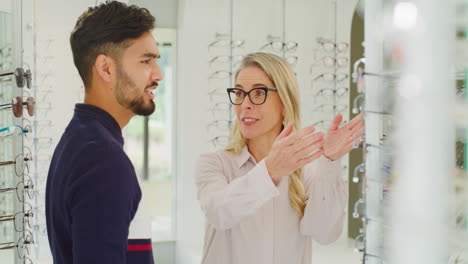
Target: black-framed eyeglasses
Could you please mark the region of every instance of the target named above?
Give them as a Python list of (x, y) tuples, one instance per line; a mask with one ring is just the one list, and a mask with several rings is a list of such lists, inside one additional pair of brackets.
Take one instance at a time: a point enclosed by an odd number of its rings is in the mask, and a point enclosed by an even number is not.
[(239, 88), (228, 88), (227, 90), (229, 98), (232, 104), (237, 105), (241, 105), (243, 102), (246, 96), (247, 95), (252, 103), (252, 104), (256, 105), (260, 105), (264, 103), (266, 100), (268, 91), (273, 91), (277, 92), (278, 90), (275, 88), (259, 87), (253, 89), (248, 92), (246, 92), (243, 90)]

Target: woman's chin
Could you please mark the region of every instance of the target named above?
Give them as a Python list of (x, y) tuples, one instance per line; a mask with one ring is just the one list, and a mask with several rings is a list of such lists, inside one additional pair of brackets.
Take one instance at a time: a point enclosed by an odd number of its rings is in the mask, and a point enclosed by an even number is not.
[(250, 129), (242, 129), (241, 131), (245, 139), (250, 140), (255, 138), (259, 136), (259, 133), (257, 131), (253, 131)]

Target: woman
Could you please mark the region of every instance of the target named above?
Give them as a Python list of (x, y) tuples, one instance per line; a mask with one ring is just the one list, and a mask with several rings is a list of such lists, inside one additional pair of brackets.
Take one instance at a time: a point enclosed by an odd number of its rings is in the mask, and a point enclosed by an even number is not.
[(235, 76), (235, 88), (228, 88), (228, 94), (237, 118), (231, 133), (229, 144), (225, 150), (202, 155), (198, 161), (195, 181), (198, 189), (198, 198), (207, 220), (207, 225), (202, 263), (207, 264), (304, 264), (311, 263), (312, 238), (322, 244), (331, 243), (339, 237), (343, 225), (348, 194), (346, 182), (340, 177), (341, 169), (339, 159), (352, 149), (353, 135), (363, 127), (361, 115), (339, 129), (342, 118), (341, 114), (336, 116), (326, 135), (320, 132), (314, 133), (315, 127), (307, 127), (300, 129), (300, 117), (298, 87), (294, 72), (285, 60), (275, 55), (263, 53), (255, 53), (246, 56)]

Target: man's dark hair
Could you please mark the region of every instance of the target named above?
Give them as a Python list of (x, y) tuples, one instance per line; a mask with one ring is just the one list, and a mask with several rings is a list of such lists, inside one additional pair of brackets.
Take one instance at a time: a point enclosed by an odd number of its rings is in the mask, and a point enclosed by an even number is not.
[(132, 45), (134, 40), (146, 32), (151, 31), (155, 26), (155, 19), (147, 9), (138, 7), (134, 5), (127, 5), (123, 3), (115, 1), (107, 2), (91, 7), (78, 18), (74, 29), (70, 37), (70, 42), (73, 55), (74, 63), (83, 81), (85, 87), (89, 88), (92, 78), (92, 68), (98, 55), (103, 54), (109, 56), (115, 60), (119, 61), (122, 51)]

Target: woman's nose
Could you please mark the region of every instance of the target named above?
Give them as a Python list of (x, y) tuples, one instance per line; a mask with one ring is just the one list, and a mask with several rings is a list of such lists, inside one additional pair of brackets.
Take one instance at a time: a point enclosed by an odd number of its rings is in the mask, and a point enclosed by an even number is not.
[(249, 97), (246, 95), (247, 96), (243, 99), (245, 100), (243, 101), (241, 106), (242, 108), (251, 109), (253, 108), (253, 105)]

